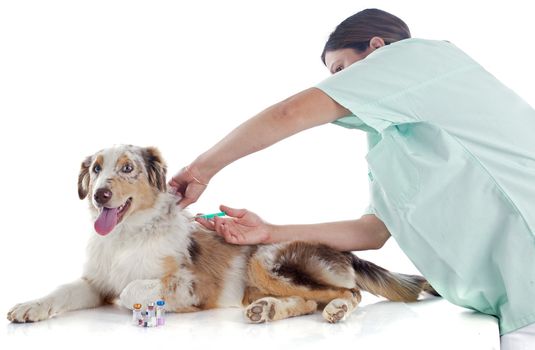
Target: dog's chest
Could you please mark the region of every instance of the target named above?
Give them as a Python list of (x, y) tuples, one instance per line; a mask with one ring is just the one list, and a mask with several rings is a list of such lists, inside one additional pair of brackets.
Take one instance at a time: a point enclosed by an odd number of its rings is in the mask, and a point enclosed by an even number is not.
[(174, 247), (173, 243), (162, 239), (135, 239), (127, 241), (112, 241), (106, 242), (98, 237), (95, 241), (91, 242), (88, 250), (89, 258), (86, 268), (86, 275), (99, 285), (101, 289), (116, 295), (120, 294), (122, 291), (131, 281), (144, 279), (154, 279), (161, 278), (165, 272), (164, 261), (165, 257), (172, 256), (177, 258), (181, 255), (178, 248)]
[(160, 277), (163, 273), (163, 268), (161, 259), (162, 253), (159, 248), (159, 245), (152, 246), (144, 245), (138, 246), (134, 245), (120, 249), (111, 257), (110, 272), (110, 278), (115, 281), (125, 278), (126, 280), (147, 279)]

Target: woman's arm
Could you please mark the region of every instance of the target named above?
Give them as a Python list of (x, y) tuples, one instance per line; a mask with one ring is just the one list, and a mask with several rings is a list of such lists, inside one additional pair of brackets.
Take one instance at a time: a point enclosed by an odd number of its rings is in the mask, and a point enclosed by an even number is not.
[(377, 249), (383, 246), (391, 235), (383, 222), (374, 215), (365, 215), (356, 220), (316, 224), (296, 225), (274, 225), (266, 222), (256, 214), (246, 209), (236, 209), (221, 205), (220, 209), (226, 213), (228, 217), (219, 217), (209, 220), (197, 218), (197, 222), (223, 236), (227, 242), (242, 245), (276, 243), (295, 240), (320, 243), (341, 251)]
[(348, 110), (341, 106), (322, 91), (316, 88), (310, 88), (270, 107), (240, 125), (207, 151), (195, 159), (190, 166), (176, 174), (169, 183), (183, 197), (180, 203), (180, 207), (185, 207), (196, 201), (205, 188), (203, 184), (207, 184), (212, 177), (223, 168), (238, 159), (263, 149), (277, 142), (294, 134), (309, 128), (331, 122), (343, 116), (350, 114)]
[(391, 235), (382, 221), (378, 219), (374, 214), (362, 216), (360, 219), (354, 220), (335, 222), (316, 224), (294, 225), (273, 225), (270, 236), (264, 243), (273, 243), (292, 240), (315, 242), (327, 245), (337, 250), (344, 251), (353, 251), (375, 249), (381, 248)]
[(333, 100), (322, 91), (316, 88), (310, 88), (295, 95), (266, 109), (240, 125), (215, 145), (196, 159), (190, 166), (191, 171), (198, 174), (206, 182), (225, 166), (240, 158), (263, 149), (279, 141), (299, 132), (309, 128), (331, 122), (343, 116), (348, 115), (349, 111)]

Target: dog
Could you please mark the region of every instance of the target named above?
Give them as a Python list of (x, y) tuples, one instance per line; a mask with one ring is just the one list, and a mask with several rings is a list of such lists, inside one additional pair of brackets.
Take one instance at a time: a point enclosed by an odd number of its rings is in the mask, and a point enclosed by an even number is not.
[(166, 311), (179, 313), (227, 307), (245, 307), (245, 317), (248, 322), (259, 323), (312, 313), (322, 306), (324, 319), (332, 323), (345, 319), (357, 306), (361, 299), (361, 290), (395, 301), (415, 302), (422, 291), (438, 295), (423, 277), (390, 272), (349, 252), (340, 252), (324, 245), (297, 241), (277, 244), (241, 246), (226, 243), (223, 238), (195, 222), (191, 214), (175, 205), (178, 197), (166, 190), (166, 165), (159, 151), (153, 147), (144, 148), (130, 145), (122, 145), (99, 151), (82, 162), (78, 180), (78, 194), (81, 200), (87, 198), (96, 233), (88, 240), (87, 259), (82, 278), (64, 285), (45, 297), (14, 306), (7, 315), (8, 320), (18, 323), (41, 321), (63, 312), (96, 307), (117, 301), (131, 310), (136, 302), (143, 304), (160, 299), (166, 300)]

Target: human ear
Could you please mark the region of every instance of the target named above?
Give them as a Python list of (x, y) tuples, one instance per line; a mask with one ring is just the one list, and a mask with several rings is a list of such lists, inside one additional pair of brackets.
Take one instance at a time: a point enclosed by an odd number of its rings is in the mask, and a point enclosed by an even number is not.
[(370, 40), (369, 46), (374, 50), (379, 48), (385, 46), (385, 44), (384, 40), (380, 37), (374, 36), (376, 37), (372, 37)]

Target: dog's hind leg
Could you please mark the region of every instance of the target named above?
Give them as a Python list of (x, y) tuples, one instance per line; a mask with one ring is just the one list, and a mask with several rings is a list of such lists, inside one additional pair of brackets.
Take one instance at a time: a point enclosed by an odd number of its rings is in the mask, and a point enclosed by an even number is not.
[(310, 300), (305, 300), (304, 298), (296, 296), (279, 298), (269, 297), (262, 298), (252, 303), (246, 308), (245, 313), (246, 319), (253, 323), (260, 323), (279, 320), (295, 316), (298, 316), (312, 313), (316, 311), (317, 307), (317, 302)]
[(352, 312), (356, 309), (361, 300), (361, 295), (359, 291), (355, 289), (351, 289), (344, 293), (344, 296), (334, 299), (326, 305), (323, 310), (322, 315), (327, 321), (331, 323), (335, 323), (344, 319)]

